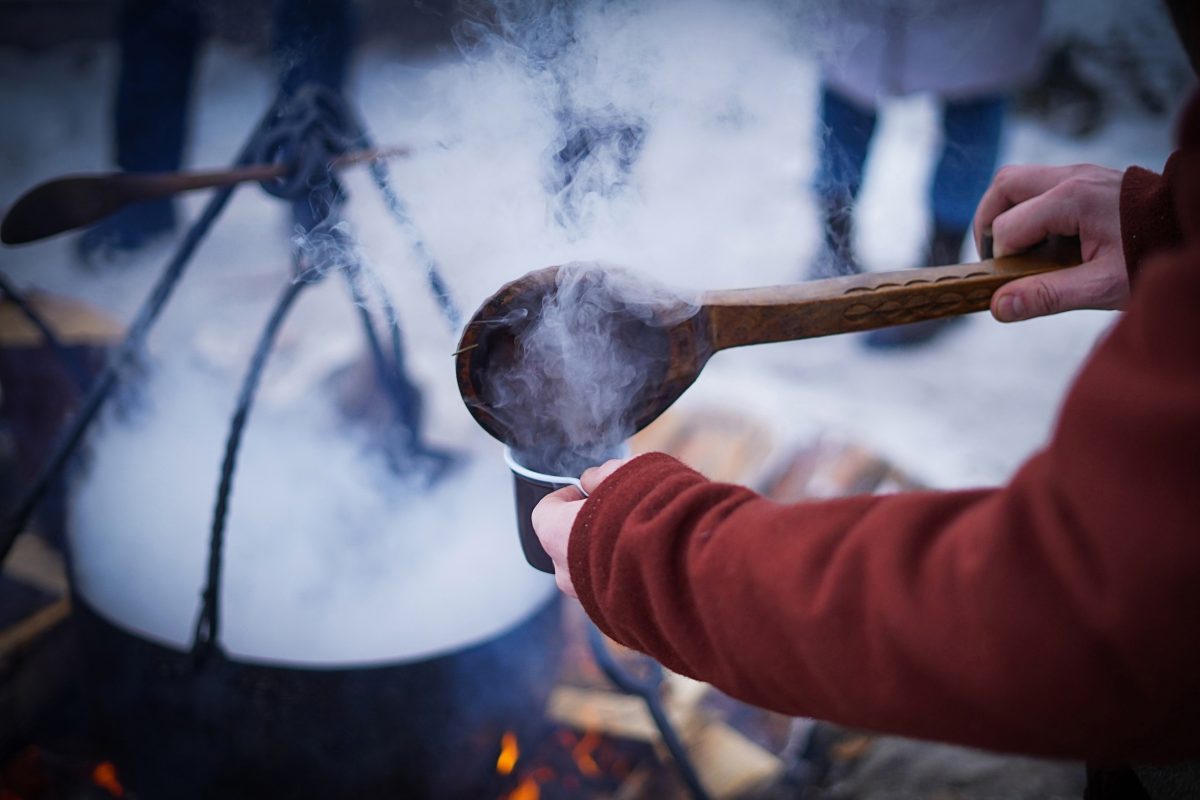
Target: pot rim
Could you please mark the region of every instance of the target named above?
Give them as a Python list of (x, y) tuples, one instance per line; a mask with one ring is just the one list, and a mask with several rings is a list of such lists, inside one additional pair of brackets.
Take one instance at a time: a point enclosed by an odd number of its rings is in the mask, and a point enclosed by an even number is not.
[[(298, 659), (282, 657), (264, 657), (228, 648), (223, 642), (219, 644), (223, 657), (232, 664), (246, 668), (318, 673), (343, 672), (356, 672), (402, 668), (453, 657), (474, 649), (488, 645), (518, 630), (559, 600), (559, 594), (556, 590), (547, 592), (545, 596), (518, 617), (492, 632), (470, 637), (442, 647), (402, 655), (373, 658), (335, 659)], [(111, 616), (93, 603), (84, 595), (72, 593), (72, 603), (83, 610), (83, 617), (93, 617), (95, 622), (108, 626), (125, 636), (180, 657), (190, 656), (191, 648), (151, 632), (128, 624)]]

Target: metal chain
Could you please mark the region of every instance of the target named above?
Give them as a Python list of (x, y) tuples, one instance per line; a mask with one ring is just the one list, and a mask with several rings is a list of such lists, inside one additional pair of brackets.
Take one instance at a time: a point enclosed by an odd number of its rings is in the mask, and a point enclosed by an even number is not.
[(224, 539), (235, 468), (243, 434), (262, 374), (279, 330), (300, 294), (313, 280), (299, 278), (288, 283), (278, 300), (260, 337), (242, 384), (226, 441), (210, 535), (206, 584), (202, 594), (202, 603), (195, 627), (192, 653), (195, 663), (202, 665), (218, 646), (220, 619), (220, 594)]
[(685, 784), (694, 800), (708, 800), (709, 797), (683, 744), (665, 712), (659, 692), (663, 679), (663, 669), (657, 662), (647, 659), (651, 672), (651, 677), (645, 680), (638, 680), (623, 669), (610, 652), (602, 634), (596, 626), (589, 622), (586, 627), (589, 645), (597, 664), (618, 689), (628, 694), (639, 697), (643, 700)]
[[(68, 426), (61, 432), (47, 461), (22, 496), (0, 531), (0, 564), (5, 560), (16, 538), (24, 529), (30, 518), (81, 443), (85, 433), (117, 385), (123, 373), (141, 352), (147, 337), (190, 263), (191, 258), (215, 221), (224, 209), (237, 187), (231, 186), (214, 192), (197, 221), (190, 228), (148, 296), (144, 301), (120, 345), (110, 354), (105, 369), (91, 385), (90, 390)], [(235, 168), (253, 163), (252, 155), (258, 147), (258, 138), (275, 116), (279, 102), (277, 98), (259, 122), (234, 162)]]

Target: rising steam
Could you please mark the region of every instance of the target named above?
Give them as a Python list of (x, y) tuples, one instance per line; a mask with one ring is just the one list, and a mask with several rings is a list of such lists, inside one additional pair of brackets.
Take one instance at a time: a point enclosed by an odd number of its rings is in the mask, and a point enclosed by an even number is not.
[(497, 360), (487, 377), (486, 394), (490, 404), (510, 427), (519, 461), (536, 470), (563, 475), (578, 475), (583, 468), (603, 462), (634, 429), (636, 401), (666, 373), (668, 354), (666, 329), (694, 315), (699, 307), (662, 286), (622, 269), (577, 263), (558, 268), (554, 285), (531, 311), (531, 321), (502, 321), (517, 332), (512, 360)]

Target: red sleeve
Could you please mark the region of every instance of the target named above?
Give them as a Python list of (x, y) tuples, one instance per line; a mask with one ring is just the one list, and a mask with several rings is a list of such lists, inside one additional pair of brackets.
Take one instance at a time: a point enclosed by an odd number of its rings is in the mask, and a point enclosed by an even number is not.
[(852, 498), (784, 506), (737, 486), (712, 483), (661, 453), (637, 458), (600, 485), (577, 517), (569, 547), (570, 574), (586, 611), (608, 635), (749, 703), (864, 728), (996, 749), (1100, 761), (1194, 756), (1200, 743), (1200, 511), (1200, 248), (1161, 258), (1142, 277), (1127, 313), (1089, 359), (1067, 397), (1052, 439), (1003, 489)]
[(1177, 171), (1178, 153), (1168, 160), (1162, 175), (1136, 166), (1128, 168), (1123, 178), (1120, 195), (1120, 220), (1124, 255), (1131, 284), (1136, 280), (1143, 259), (1150, 252), (1172, 248), (1181, 243), (1182, 238), (1174, 207), (1171, 185)]

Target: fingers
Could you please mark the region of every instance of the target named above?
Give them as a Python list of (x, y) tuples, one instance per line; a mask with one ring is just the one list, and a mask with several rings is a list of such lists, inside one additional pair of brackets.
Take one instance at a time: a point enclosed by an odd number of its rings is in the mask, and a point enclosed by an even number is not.
[(580, 479), (583, 486), (590, 496), (603, 481), (618, 469), (633, 459), (627, 458), (625, 459), (613, 459), (597, 467), (593, 467), (585, 471)]
[(551, 505), (564, 503), (577, 502), (587, 498), (575, 485), (568, 485), (550, 494), (543, 498), (543, 502), (550, 501)]
[(1061, 182), (1073, 167), (1051, 167), (1030, 165), (1026, 166), (1007, 166), (1000, 169), (978, 205), (974, 222), (976, 248), (982, 248), (982, 234), (996, 218), (1013, 206), (1044, 193)]
[(567, 560), (569, 540), (575, 519), (583, 504), (584, 496), (575, 486), (569, 486), (552, 493), (543, 498), (532, 511), (532, 523), (536, 534), (544, 550), (554, 563), (556, 583), (561, 591), (572, 597), (577, 596), (571, 580)]
[(998, 258), (1025, 250), (1043, 241), (1050, 235), (1072, 236), (1079, 234), (1080, 222), (1081, 199), (1070, 181), (1059, 184), (1043, 193), (1023, 201), (995, 217), (991, 224), (993, 238), (994, 256)]
[(996, 319), (1003, 322), (1012, 322), (1069, 310), (1085, 308), (1113, 310), (1124, 307), (1129, 295), (1128, 277), (1123, 258), (1113, 253), (1107, 253), (1090, 262), (1074, 267), (1024, 278), (1011, 282), (997, 291), (992, 300), (991, 310)]
[[(570, 509), (571, 504), (577, 504), (586, 499), (576, 486), (568, 486), (544, 496), (534, 508), (531, 514), (531, 522), (539, 538), (543, 537), (543, 530), (549, 531), (557, 526), (559, 521), (568, 514), (572, 520), (578, 509)], [(546, 542), (543, 538), (543, 545), (545, 548)]]

